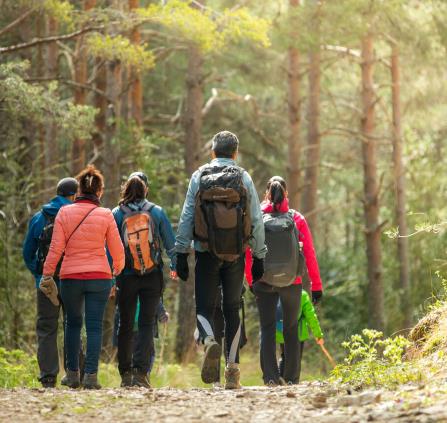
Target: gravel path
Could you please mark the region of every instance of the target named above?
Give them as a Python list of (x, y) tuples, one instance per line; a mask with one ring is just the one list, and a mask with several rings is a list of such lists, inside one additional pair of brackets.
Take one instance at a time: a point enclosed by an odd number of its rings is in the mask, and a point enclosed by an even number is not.
[(31, 389), (2, 390), (0, 397), (0, 422), (108, 422), (162, 422), (175, 423), (198, 422), (283, 422), (341, 423), (374, 421), (381, 422), (447, 422), (447, 384), (437, 386), (436, 390), (427, 386), (404, 386), (396, 392), (384, 391), (370, 391), (348, 394), (346, 390), (338, 389), (326, 384), (314, 382), (291, 387), (272, 388), (258, 387), (249, 387), (234, 391), (226, 391), (218, 388), (212, 389), (196, 389), (184, 390), (165, 388), (151, 390), (137, 389), (104, 389), (100, 391), (83, 391)]

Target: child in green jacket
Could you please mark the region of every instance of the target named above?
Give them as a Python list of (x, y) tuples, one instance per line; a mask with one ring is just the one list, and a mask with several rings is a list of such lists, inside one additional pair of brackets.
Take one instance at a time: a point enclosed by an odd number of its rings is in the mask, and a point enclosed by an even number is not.
[[(301, 362), (303, 351), (305, 341), (310, 338), (309, 328), (316, 340), (317, 344), (324, 345), (323, 334), (313, 305), (308, 293), (303, 289), (301, 297), (300, 310), (298, 316), (298, 333), (299, 343), (298, 368), (298, 382), (300, 377), (301, 367)], [(283, 325), (281, 303), (278, 301), (277, 312), (276, 337), (276, 342), (280, 345), (281, 355), (279, 363), (279, 367), (281, 378), (283, 375), (285, 358), (284, 353)]]

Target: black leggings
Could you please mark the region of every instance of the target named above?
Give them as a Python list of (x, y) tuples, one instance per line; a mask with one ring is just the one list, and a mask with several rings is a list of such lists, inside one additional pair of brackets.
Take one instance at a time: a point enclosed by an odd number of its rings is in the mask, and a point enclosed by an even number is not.
[(224, 319), (224, 325), (226, 360), (230, 363), (238, 363), (241, 333), (241, 323), (239, 314), (240, 302), (242, 290), (245, 260), (245, 256), (242, 256), (237, 260), (233, 262), (222, 262), (208, 252), (196, 252), (195, 283), (195, 292), (197, 323), (197, 327), (202, 340), (208, 336), (212, 336), (216, 338), (213, 322), (213, 318), (215, 310), (218, 291), (221, 288), (222, 298), (222, 308)]
[(260, 318), (261, 333), (260, 352), (260, 360), (264, 383), (278, 383), (280, 375), (276, 355), (276, 311), (279, 298), (281, 302), (283, 313), (284, 357), (284, 378), (287, 383), (298, 383), (299, 378), (298, 371), (298, 316), (300, 305), (302, 285), (292, 285), (285, 287), (274, 287), (263, 282), (256, 282), (253, 286), (253, 290), (255, 294)]
[[(155, 271), (144, 276), (134, 275), (123, 275), (118, 277), (118, 302), (120, 319), (118, 333), (118, 355), (119, 369), (120, 375), (133, 369), (146, 373), (150, 371), (150, 360), (154, 353), (154, 328), (157, 308), (160, 301), (163, 288), (163, 274), (159, 271)], [(138, 333), (134, 345), (134, 323), (137, 301), (138, 298), (140, 302), (140, 310), (138, 322)]]

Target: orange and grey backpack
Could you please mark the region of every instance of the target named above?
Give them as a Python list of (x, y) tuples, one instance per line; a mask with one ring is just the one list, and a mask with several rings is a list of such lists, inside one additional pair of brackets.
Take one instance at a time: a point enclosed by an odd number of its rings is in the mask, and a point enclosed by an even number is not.
[(146, 201), (140, 209), (134, 210), (127, 206), (122, 204), (120, 208), (123, 213), (123, 221), (121, 229), (126, 255), (126, 267), (129, 267), (141, 275), (149, 273), (160, 266), (161, 262), (161, 254), (159, 238), (154, 220), (150, 212), (156, 205)]

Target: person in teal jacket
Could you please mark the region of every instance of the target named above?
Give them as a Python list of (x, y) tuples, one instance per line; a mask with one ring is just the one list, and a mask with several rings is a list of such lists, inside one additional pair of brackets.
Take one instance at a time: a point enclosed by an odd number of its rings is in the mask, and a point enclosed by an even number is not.
[[(301, 296), (300, 310), (298, 316), (298, 334), (299, 342), (298, 367), (298, 383), (300, 378), (302, 354), (303, 355), (304, 342), (310, 338), (309, 329), (316, 340), (317, 344), (324, 345), (324, 339), (323, 335), (316, 312), (309, 295), (305, 290), (303, 290)], [(283, 326), (281, 303), (278, 301), (277, 311), (276, 342), (280, 345), (281, 355), (279, 363), (280, 376), (283, 377), (284, 365), (284, 349)]]

